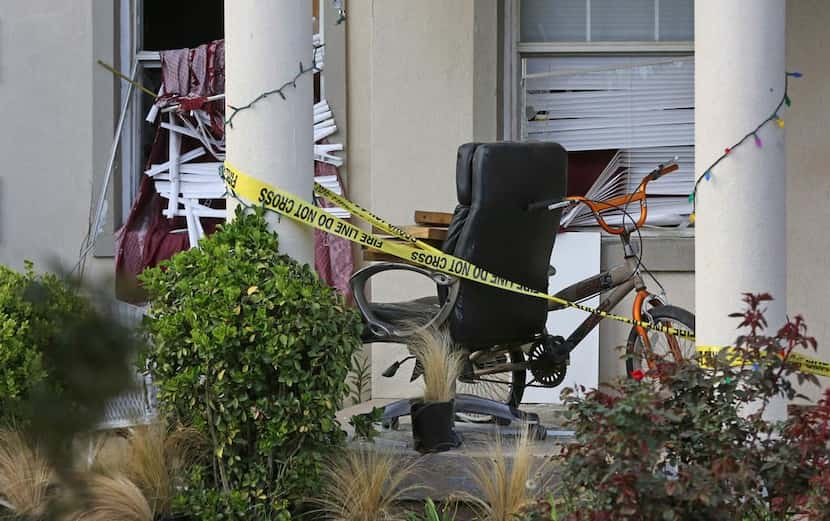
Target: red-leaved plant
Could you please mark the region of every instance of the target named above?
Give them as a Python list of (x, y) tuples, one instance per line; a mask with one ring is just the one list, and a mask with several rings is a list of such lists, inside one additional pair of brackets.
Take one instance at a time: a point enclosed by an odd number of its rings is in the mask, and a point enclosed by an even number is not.
[(559, 495), (568, 510), (566, 519), (599, 521), (624, 519), (651, 520), (756, 520), (785, 519), (796, 513), (812, 521), (830, 518), (830, 465), (827, 446), (830, 439), (830, 392), (813, 408), (800, 410), (784, 421), (768, 419), (769, 405), (777, 400), (803, 399), (792, 382), (819, 382), (815, 376), (800, 372), (790, 359), (796, 349), (816, 349), (816, 340), (809, 336), (801, 315), (789, 320), (772, 337), (766, 334), (765, 304), (771, 296), (745, 294), (746, 311), (731, 316), (741, 318), (740, 328), (746, 331), (731, 350), (723, 350), (702, 367), (694, 362), (661, 361), (641, 379), (628, 378), (590, 391), (580, 388), (563, 393), (577, 441), (565, 451)]

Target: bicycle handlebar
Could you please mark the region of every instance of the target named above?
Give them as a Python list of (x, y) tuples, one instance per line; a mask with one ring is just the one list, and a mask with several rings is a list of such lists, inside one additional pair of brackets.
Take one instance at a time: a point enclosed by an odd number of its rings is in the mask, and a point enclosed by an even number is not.
[(632, 203), (639, 202), (640, 206), (640, 217), (634, 224), (635, 228), (640, 228), (645, 222), (647, 215), (646, 190), (648, 183), (679, 169), (677, 157), (666, 163), (658, 165), (658, 167), (644, 177), (637, 189), (631, 194), (615, 197), (607, 201), (593, 201), (580, 196), (573, 196), (562, 199), (555, 199), (530, 203), (525, 210), (531, 212), (545, 209), (549, 211), (577, 204), (586, 204), (591, 210), (600, 226), (608, 233), (619, 235), (625, 232), (625, 226), (619, 227), (609, 225), (600, 214), (602, 211), (625, 209)]
[(532, 203), (528, 205), (526, 211), (531, 212), (543, 209), (550, 211), (568, 206), (575, 203), (567, 199), (554, 199), (550, 200)]
[(632, 203), (638, 202), (640, 206), (640, 217), (633, 225), (636, 230), (644, 225), (647, 215), (646, 188), (649, 182), (656, 180), (665, 175), (679, 169), (676, 157), (674, 159), (664, 164), (660, 164), (657, 168), (645, 176), (635, 191), (631, 194), (615, 197), (607, 201), (594, 201), (581, 197), (568, 197), (574, 204), (583, 203), (589, 207), (600, 226), (608, 233), (615, 235), (620, 235), (626, 232), (625, 221), (622, 226), (610, 226), (599, 213), (609, 210), (621, 210), (626, 211), (627, 207)]
[(667, 174), (675, 171), (679, 169), (679, 166), (677, 162), (677, 156), (673, 160), (665, 164), (661, 164), (653, 171), (648, 175), (649, 181), (656, 180), (663, 176)]

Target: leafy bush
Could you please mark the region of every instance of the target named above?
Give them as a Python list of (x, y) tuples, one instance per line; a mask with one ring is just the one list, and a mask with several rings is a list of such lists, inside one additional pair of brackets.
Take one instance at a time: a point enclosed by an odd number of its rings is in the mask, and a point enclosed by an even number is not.
[(351, 388), (350, 397), (353, 404), (359, 404), (363, 402), (368, 393), (371, 383), (371, 367), (370, 358), (363, 353), (358, 351), (353, 355), (351, 365), (351, 373), (349, 379)]
[(830, 518), (830, 444), (830, 389), (827, 389), (815, 408), (798, 408), (785, 427), (783, 435), (802, 472), (797, 477), (796, 485), (789, 496), (785, 496), (783, 500), (776, 497), (773, 501), (773, 508), (779, 512), (792, 504), (805, 514), (805, 519), (811, 521), (825, 520)]
[(764, 335), (763, 303), (772, 298), (767, 295), (745, 295), (746, 312), (737, 314), (748, 333), (739, 337), (733, 351), (724, 350), (710, 361), (715, 366), (708, 370), (692, 363), (660, 363), (641, 378), (624, 380), (586, 393), (584, 388), (567, 396), (568, 416), (576, 432), (578, 442), (567, 450), (563, 470), (562, 492), (570, 507), (570, 519), (604, 520), (619, 519), (662, 520), (689, 520), (780, 519), (796, 513), (811, 515), (810, 519), (828, 519), (830, 511), (826, 502), (830, 464), (827, 445), (830, 440), (830, 395), (812, 410), (779, 422), (764, 417), (771, 400), (781, 398), (791, 400), (798, 395), (790, 379), (817, 381), (815, 377), (801, 373), (788, 361), (795, 348), (816, 348), (816, 340), (806, 335), (806, 327), (800, 315), (789, 321), (773, 336)]
[[(44, 347), (55, 341), (61, 332), (61, 323), (71, 317), (80, 318), (89, 314), (91, 307), (88, 301), (77, 293), (75, 289), (55, 275), (50, 274), (36, 275), (31, 263), (27, 263), (25, 272), (21, 274), (0, 265), (0, 366), (3, 370), (0, 380), (0, 419), (3, 423), (22, 422), (23, 405), (27, 402), (36, 386), (44, 384), (49, 370), (49, 364), (43, 358)], [(50, 381), (51, 392), (58, 393), (59, 389), (56, 382)], [(36, 303), (32, 297), (32, 293), (36, 288), (39, 294)]]
[(375, 423), (382, 423), (384, 409), (377, 407), (373, 407), (370, 413), (357, 414), (350, 417), (348, 424), (354, 429), (354, 438), (360, 440), (364, 440), (372, 443), (376, 437), (380, 435), (380, 431), (375, 428)]
[(559, 521), (560, 517), (558, 511), (558, 503), (553, 494), (551, 494), (545, 499), (538, 499), (526, 507), (519, 518), (523, 521)]
[(217, 508), (217, 514), (202, 519), (273, 519), (284, 515), (286, 501), (294, 502), (317, 488), (321, 465), (326, 455), (344, 439), (334, 414), (348, 390), (347, 378), (352, 354), (360, 347), (361, 322), (357, 313), (345, 306), (342, 297), (319, 281), (312, 269), (278, 253), (278, 236), (268, 230), (261, 210), (247, 214), (239, 210), (234, 220), (200, 243), (199, 248), (180, 253), (161, 266), (147, 271), (140, 277), (153, 298), (149, 328), (155, 344), (147, 357), (157, 385), (162, 406), (186, 424), (198, 429), (213, 446), (214, 464), (195, 473), (189, 497), (184, 499), (193, 511)]
[[(141, 339), (117, 320), (106, 306), (92, 306), (91, 301), (105, 303), (95, 288), (86, 287), (82, 293), (74, 282), (51, 275), (35, 275), (29, 263), (23, 275), (0, 267), (0, 387), (0, 412), (4, 420), (15, 423), (15, 429), (0, 428), (0, 519), (64, 519), (67, 513), (85, 511), (80, 499), (102, 492), (121, 495), (113, 500), (134, 499), (123, 495), (123, 483), (95, 482), (79, 479), (76, 441), (81, 433), (88, 434), (100, 421), (112, 399), (132, 389), (135, 383), (135, 356), (141, 349)], [(98, 510), (103, 518), (112, 519), (110, 515)], [(139, 508), (147, 502), (138, 497)], [(137, 505), (124, 503), (124, 509)], [(95, 507), (108, 507), (99, 503)]]

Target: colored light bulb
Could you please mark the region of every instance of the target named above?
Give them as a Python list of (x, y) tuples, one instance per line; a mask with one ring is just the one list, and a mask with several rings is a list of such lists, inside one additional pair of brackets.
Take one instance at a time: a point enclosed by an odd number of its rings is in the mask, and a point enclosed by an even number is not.
[(696, 215), (695, 213), (691, 213), (689, 217), (689, 220), (691, 224), (694, 224), (696, 220)]
[(706, 181), (710, 181), (712, 175), (710, 171), (706, 171), (704, 175), (704, 177)]
[(690, 193), (688, 197), (688, 202), (690, 203), (694, 202), (695, 198), (695, 194), (694, 193)]
[(785, 127), (785, 123), (783, 119), (779, 118), (776, 118), (776, 122), (777, 124), (780, 128), (784, 128)]
[(788, 95), (785, 95), (784, 99), (785, 103), (787, 106), (791, 106), (791, 100)]
[(756, 134), (754, 136), (754, 140), (757, 147), (760, 148), (763, 146), (763, 143), (760, 137)]
[(727, 147), (724, 150), (724, 155), (728, 155), (731, 151), (731, 148)]
[(792, 77), (799, 78), (800, 78), (804, 75), (800, 72), (795, 71), (793, 72), (788, 72), (787, 75)]

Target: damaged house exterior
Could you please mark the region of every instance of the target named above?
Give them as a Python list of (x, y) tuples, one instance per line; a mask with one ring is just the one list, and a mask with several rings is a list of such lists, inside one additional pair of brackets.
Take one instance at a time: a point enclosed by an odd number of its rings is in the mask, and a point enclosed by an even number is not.
[[(235, 54), (233, 44), (253, 30), (294, 31), (306, 44), (279, 52), (310, 65), (319, 59), (323, 74), (302, 76), (297, 90), (286, 91), (285, 115), (296, 100), (308, 101), (309, 129), (289, 142), (272, 137), (289, 135), (285, 124), (243, 125), (228, 131), (227, 152), (247, 172), (266, 164), (259, 151), (301, 146), (308, 150), (307, 176), (284, 188), (310, 198), (312, 176), (342, 179), (349, 198), (394, 224), (411, 223), (414, 210), (452, 212), (457, 203), (455, 169), (458, 146), (471, 141), (559, 141), (568, 151), (571, 195), (585, 195), (604, 174), (629, 192), (654, 165), (677, 156), (681, 170), (653, 184), (652, 217), (642, 235), (643, 261), (666, 289), (670, 302), (696, 312), (698, 345), (725, 344), (734, 341), (736, 322), (726, 316), (740, 307), (741, 292), (769, 292), (777, 299), (768, 306), (771, 325), (781, 324), (787, 313), (803, 313), (820, 346), (817, 357), (830, 361), (830, 281), (824, 272), (830, 256), (830, 238), (823, 228), (830, 214), (830, 180), (822, 157), (830, 142), (825, 123), (830, 119), (830, 71), (822, 51), (829, 47), (830, 4), (816, 0), (381, 0), (204, 2), (198, 12), (163, 9), (159, 0), (11, 0), (0, 4), (0, 92), (6, 124), (0, 134), (5, 167), (0, 175), (0, 263), (22, 270), (24, 258), (43, 268), (76, 266), (82, 256), (88, 278), (115, 281), (118, 230), (130, 221), (154, 147), (157, 122), (176, 124), (163, 113), (147, 121), (155, 100), (97, 63), (106, 63), (156, 93), (175, 50), (224, 40), (220, 47), (207, 47), (205, 61), (221, 65), (227, 80), (228, 105), (240, 105), (296, 73), (273, 65), (280, 57)], [(629, 325), (605, 320), (600, 327), (592, 356), (576, 373), (591, 382), (608, 380), (625, 372), (617, 347), (624, 344)], [(192, 196), (193, 207), (164, 206), (187, 224), (165, 230), (182, 249), (223, 219), (224, 206), (205, 208), (197, 201), (223, 198), (207, 189)], [(398, 398), (411, 392), (408, 372), (389, 380), (380, 374), (406, 352), (404, 346), (371, 346), (373, 398)], [(568, 235), (586, 234), (585, 269), (605, 268), (621, 262), (618, 241), (574, 217)], [(380, 279), (371, 288), (375, 301), (403, 300), (432, 290), (426, 281)], [(329, 278), (343, 282), (363, 262), (361, 249), (330, 251)], [(282, 241), (312, 241), (309, 230), (279, 229)], [(181, 118), (180, 126), (197, 134), (212, 123)], [(123, 127), (109, 182), (107, 169), (118, 124)], [(309, 20), (308, 27), (296, 29), (291, 17)], [(693, 201), (689, 196), (698, 178), (703, 179)], [(204, 97), (226, 92), (220, 89), (199, 91)], [(632, 305), (630, 299), (617, 306), (621, 315)], [(188, 175), (211, 174), (194, 166)], [(318, 57), (313, 42), (324, 45)], [(176, 153), (192, 153), (185, 144)]]

